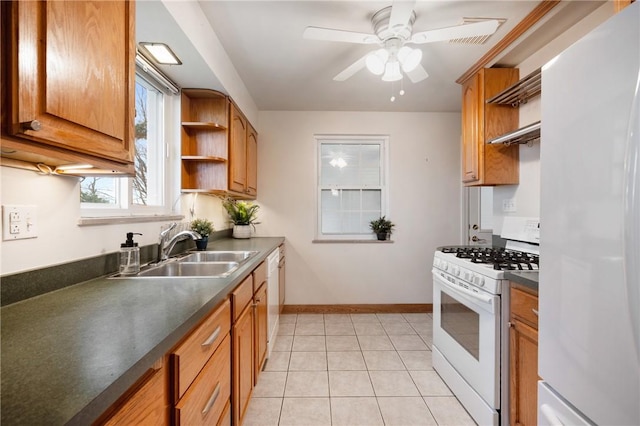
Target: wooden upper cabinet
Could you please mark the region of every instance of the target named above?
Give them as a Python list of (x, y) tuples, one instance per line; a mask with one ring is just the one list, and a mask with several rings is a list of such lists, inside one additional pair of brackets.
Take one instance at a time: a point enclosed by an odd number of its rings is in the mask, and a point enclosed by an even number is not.
[(635, 0), (614, 0), (614, 9), (616, 13), (619, 12), (632, 3)]
[(487, 104), (486, 100), (518, 81), (518, 70), (510, 68), (489, 68), (481, 70), (464, 83), (462, 89), (462, 164), (463, 174), (462, 179), (466, 186), (517, 184), (519, 180), (519, 147), (515, 145), (509, 146), (501, 144), (487, 146), (486, 142), (496, 137), (518, 128), (518, 110), (508, 105)]
[(230, 109), (230, 120), (229, 163), (229, 191), (242, 198), (256, 198), (257, 192), (257, 133), (236, 105), (232, 101)]
[(135, 1), (20, 1), (3, 4), (3, 58), (6, 62), (3, 78), (3, 101), (7, 107), (3, 117), (3, 146), (54, 158), (62, 158), (64, 162), (80, 161), (128, 173), (132, 172), (134, 156), (135, 74)]
[(248, 122), (247, 144), (246, 167), (247, 180), (246, 189), (247, 194), (254, 197), (257, 196), (257, 165), (258, 135), (256, 130)]
[(229, 190), (234, 192), (245, 193), (247, 181), (246, 167), (247, 145), (247, 120), (237, 107), (231, 102), (231, 110), (230, 141), (229, 145), (230, 157), (229, 182)]
[(202, 192), (225, 195), (229, 195), (233, 198), (244, 198), (255, 199), (257, 194), (257, 133), (240, 110), (226, 94), (208, 89), (183, 89), (181, 105), (182, 113), (182, 134), (181, 139), (182, 181), (181, 186), (183, 192)]

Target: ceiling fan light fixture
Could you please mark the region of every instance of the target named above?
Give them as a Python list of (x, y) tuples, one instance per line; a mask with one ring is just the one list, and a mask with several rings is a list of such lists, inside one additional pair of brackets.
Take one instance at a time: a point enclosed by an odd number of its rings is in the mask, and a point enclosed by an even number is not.
[(369, 71), (375, 75), (382, 75), (385, 70), (385, 65), (387, 61), (389, 56), (388, 52), (384, 49), (379, 49), (369, 54), (366, 58), (366, 66)]
[(410, 72), (414, 70), (420, 63), (422, 58), (422, 51), (419, 49), (412, 49), (404, 45), (398, 52), (398, 59), (402, 66), (402, 70), (405, 72)]
[(387, 81), (391, 82), (400, 80), (403, 78), (402, 74), (400, 70), (400, 63), (397, 61), (390, 61), (386, 63), (384, 75), (382, 77), (382, 81)]

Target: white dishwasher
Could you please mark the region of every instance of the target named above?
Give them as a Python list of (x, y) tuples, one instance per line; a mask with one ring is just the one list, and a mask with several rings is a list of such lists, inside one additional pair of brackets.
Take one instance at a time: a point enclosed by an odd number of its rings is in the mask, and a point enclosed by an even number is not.
[(269, 357), (273, 348), (277, 334), (279, 321), (279, 265), (279, 248), (276, 248), (267, 258), (268, 270), (267, 270), (268, 316), (267, 320), (268, 330), (268, 342), (267, 357)]

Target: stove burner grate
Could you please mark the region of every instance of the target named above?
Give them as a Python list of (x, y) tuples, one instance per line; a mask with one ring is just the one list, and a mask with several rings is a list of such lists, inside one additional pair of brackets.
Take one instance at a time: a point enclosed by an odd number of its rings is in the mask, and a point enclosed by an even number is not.
[(457, 258), (467, 259), (472, 263), (492, 265), (494, 270), (537, 270), (539, 263), (539, 256), (534, 254), (502, 248), (486, 247), (442, 247), (441, 252), (455, 254)]

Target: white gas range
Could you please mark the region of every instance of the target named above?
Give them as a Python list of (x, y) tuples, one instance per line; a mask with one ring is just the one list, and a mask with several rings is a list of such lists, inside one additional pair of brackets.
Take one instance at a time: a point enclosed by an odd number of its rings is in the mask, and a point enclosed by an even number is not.
[(433, 342), (433, 366), (478, 424), (508, 425), (508, 405), (508, 326), (509, 304), (505, 271), (538, 270), (539, 219), (506, 217), (501, 237), (508, 240), (506, 248), (474, 246), (452, 246), (439, 248), (434, 255), (433, 268), (434, 297), (433, 304), (434, 325)]

